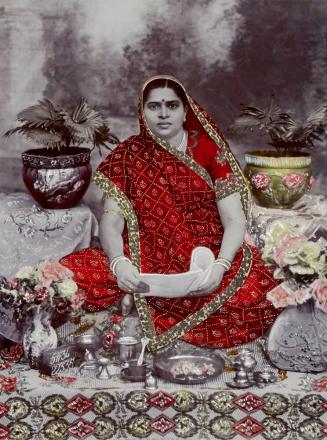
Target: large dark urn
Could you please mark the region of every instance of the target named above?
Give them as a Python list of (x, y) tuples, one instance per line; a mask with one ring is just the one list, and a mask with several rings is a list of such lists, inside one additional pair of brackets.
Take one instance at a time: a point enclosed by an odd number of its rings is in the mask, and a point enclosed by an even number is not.
[(27, 188), (33, 197), (39, 204), (45, 208), (55, 209), (70, 208), (76, 205), (81, 199), (85, 193), (91, 180), (92, 170), (90, 163), (90, 150), (86, 148), (76, 147), (70, 147), (56, 151), (44, 148), (38, 149), (32, 149), (22, 153), (23, 169), (22, 173), (24, 182)]

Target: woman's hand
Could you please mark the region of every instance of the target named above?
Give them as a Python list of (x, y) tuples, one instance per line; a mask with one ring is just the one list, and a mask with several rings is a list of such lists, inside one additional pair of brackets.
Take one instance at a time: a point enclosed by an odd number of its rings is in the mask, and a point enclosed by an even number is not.
[(225, 271), (225, 269), (222, 265), (214, 264), (209, 278), (205, 285), (201, 287), (201, 289), (189, 293), (187, 296), (205, 296), (217, 289), (221, 282)]
[(129, 261), (125, 260), (120, 260), (122, 261), (117, 262), (115, 269), (118, 287), (123, 290), (130, 293), (144, 293), (149, 291), (149, 287), (145, 282), (140, 281), (139, 272), (135, 266)]

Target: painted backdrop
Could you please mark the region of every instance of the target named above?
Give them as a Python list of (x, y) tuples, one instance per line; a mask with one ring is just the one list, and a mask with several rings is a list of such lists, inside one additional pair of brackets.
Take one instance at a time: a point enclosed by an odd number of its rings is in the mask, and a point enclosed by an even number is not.
[[(190, 92), (214, 117), (224, 132), (239, 110), (241, 103), (265, 106), (273, 95), (278, 104), (300, 117), (323, 101), (327, 102), (327, 1), (321, 0), (90, 0), (0, 0), (0, 133), (13, 126), (17, 111), (45, 96), (69, 107), (84, 95), (91, 104), (96, 104), (108, 118), (112, 130), (122, 139), (138, 130), (135, 116), (138, 91), (143, 81), (151, 75), (161, 73), (173, 74), (181, 80)], [(17, 137), (9, 140), (0, 139), (0, 190), (16, 190), (24, 188), (20, 176), (20, 152), (29, 147), (22, 138)], [(317, 178), (316, 192), (326, 192), (327, 179), (323, 171), (327, 165), (327, 141), (320, 146), (314, 157), (314, 172)], [(248, 148), (264, 148), (266, 139), (246, 136), (234, 138), (226, 132), (234, 151), (241, 162), (243, 153)], [(96, 195), (91, 188), (86, 199), (91, 202)], [(94, 157), (94, 165), (100, 160)]]

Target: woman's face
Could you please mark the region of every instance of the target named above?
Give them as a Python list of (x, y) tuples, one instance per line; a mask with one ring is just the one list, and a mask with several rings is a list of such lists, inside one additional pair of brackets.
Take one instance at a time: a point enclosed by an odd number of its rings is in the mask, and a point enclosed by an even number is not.
[(153, 134), (160, 138), (168, 141), (172, 139), (182, 131), (185, 114), (185, 108), (180, 98), (176, 94), (174, 90), (168, 87), (159, 87), (151, 90), (144, 104), (144, 114), (148, 125)]

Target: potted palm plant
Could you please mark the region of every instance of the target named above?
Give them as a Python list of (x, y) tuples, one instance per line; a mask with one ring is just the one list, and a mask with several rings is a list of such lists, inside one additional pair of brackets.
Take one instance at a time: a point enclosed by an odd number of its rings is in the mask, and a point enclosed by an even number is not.
[[(119, 143), (119, 139), (111, 133), (101, 113), (91, 108), (84, 98), (81, 98), (72, 111), (68, 111), (48, 99), (41, 100), (35, 105), (23, 109), (17, 116), (20, 125), (6, 132), (4, 136), (8, 137), (16, 133), (22, 134), (27, 140), (39, 145), (40, 148), (31, 149), (22, 153), (23, 169), (23, 178), (25, 185), (37, 202), (46, 208), (69, 208), (77, 204), (86, 191), (90, 182), (92, 171), (90, 163), (90, 155), (92, 150), (97, 148), (101, 155), (101, 148), (111, 149), (109, 145)], [(84, 143), (88, 147), (81, 147)]]
[(246, 166), (244, 172), (248, 180), (253, 193), (259, 204), (263, 206), (278, 208), (286, 208), (290, 207), (303, 196), (306, 191), (311, 188), (313, 180), (310, 172), (311, 156), (310, 151), (315, 147), (315, 143), (320, 140), (326, 135), (327, 117), (327, 105), (322, 105), (311, 113), (302, 121), (295, 120), (289, 113), (282, 111), (278, 105), (273, 100), (265, 110), (252, 106), (243, 106), (240, 114), (235, 120), (231, 127), (232, 131), (237, 132), (248, 130), (252, 131), (256, 130), (270, 137), (269, 143), (275, 150), (252, 151), (245, 154)]

